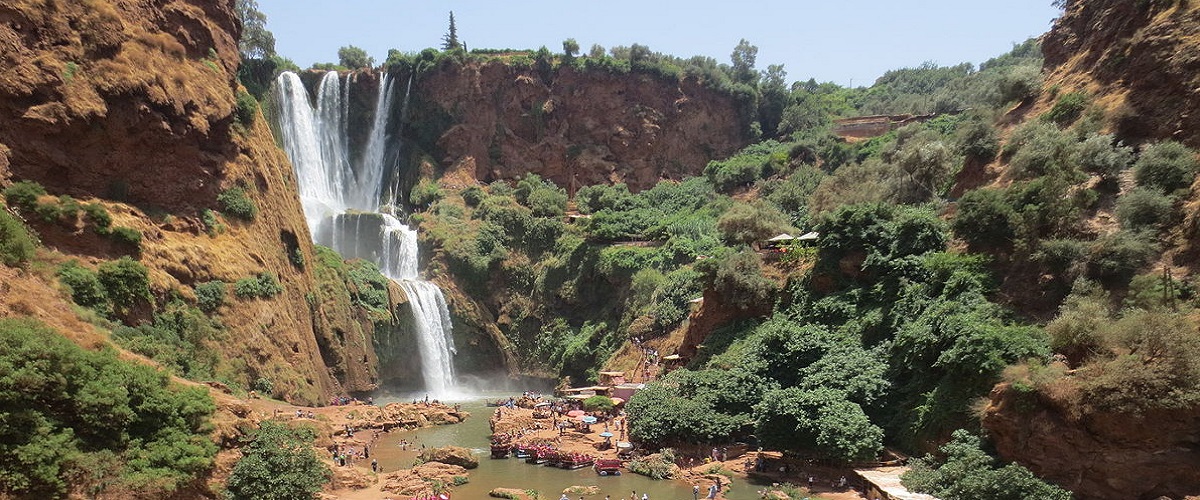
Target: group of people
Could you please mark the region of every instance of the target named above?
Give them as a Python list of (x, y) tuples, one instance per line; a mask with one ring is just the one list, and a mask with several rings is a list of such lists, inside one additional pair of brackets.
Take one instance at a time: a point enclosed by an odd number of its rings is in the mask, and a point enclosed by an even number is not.
[[(631, 495), (628, 500), (638, 500), (639, 498), (636, 491), (631, 491)], [(648, 493), (643, 493), (639, 500), (642, 500), (650, 500)], [(565, 492), (558, 500), (571, 500)], [(604, 500), (612, 500), (610, 495), (606, 495)], [(584, 496), (580, 496), (580, 500), (584, 500)], [(621, 500), (625, 500), (623, 497)]]

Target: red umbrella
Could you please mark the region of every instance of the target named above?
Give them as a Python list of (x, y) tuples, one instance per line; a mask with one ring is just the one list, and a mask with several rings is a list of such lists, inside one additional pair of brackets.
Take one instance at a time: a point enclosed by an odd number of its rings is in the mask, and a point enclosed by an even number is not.
[(567, 416), (572, 417), (578, 417), (586, 414), (586, 412), (582, 410), (572, 410), (567, 413)]

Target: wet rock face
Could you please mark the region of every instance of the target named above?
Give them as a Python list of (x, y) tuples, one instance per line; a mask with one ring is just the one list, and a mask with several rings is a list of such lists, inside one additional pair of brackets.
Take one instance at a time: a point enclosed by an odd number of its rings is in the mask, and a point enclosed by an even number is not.
[(1075, 492), (1080, 498), (1101, 499), (1156, 498), (1160, 496), (1179, 498), (1200, 493), (1200, 409), (1149, 412), (1143, 415), (1097, 414), (1075, 417), (1064, 414), (1052, 401), (1031, 402), (1005, 383), (992, 390), (982, 423), (1003, 459), (1016, 461), (1029, 468), (1037, 475)]
[(527, 173), (537, 173), (563, 187), (625, 182), (635, 191), (651, 187), (660, 180), (699, 175), (708, 161), (730, 155), (745, 144), (734, 100), (689, 78), (678, 83), (639, 73), (618, 75), (599, 71), (579, 71), (570, 67), (559, 67), (548, 82), (529, 70), (494, 61), (484, 63), (448, 64), (420, 77), (414, 86), (409, 120), (429, 126), (440, 121), (445, 127), (432, 132), (436, 140), (424, 139), (428, 148), (444, 166), (473, 161), (475, 178), (482, 181), (511, 180)]

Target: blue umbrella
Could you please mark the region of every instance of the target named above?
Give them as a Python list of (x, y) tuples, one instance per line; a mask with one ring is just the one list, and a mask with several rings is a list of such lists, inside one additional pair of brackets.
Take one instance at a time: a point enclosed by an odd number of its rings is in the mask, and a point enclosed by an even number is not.
[(600, 437), (603, 437), (607, 438), (612, 437), (615, 435), (613, 433), (606, 431), (599, 434)]
[(596, 418), (592, 416), (586, 416), (580, 419), (587, 424), (593, 424), (597, 422)]

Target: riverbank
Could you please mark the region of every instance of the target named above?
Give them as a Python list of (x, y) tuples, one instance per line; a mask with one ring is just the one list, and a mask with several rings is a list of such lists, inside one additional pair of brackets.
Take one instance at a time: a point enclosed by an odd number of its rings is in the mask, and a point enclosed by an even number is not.
[(452, 485), (469, 475), (463, 467), (432, 462), (408, 468), (372, 469), (372, 461), (392, 451), (378, 448), (390, 436), (423, 428), (461, 423), (471, 415), (455, 406), (432, 402), (395, 403), (375, 405), (350, 400), (346, 405), (319, 407), (302, 407), (265, 399), (248, 399), (243, 402), (249, 409), (248, 419), (257, 422), (271, 420), (293, 426), (306, 426), (315, 430), (317, 437), (314, 443), (320, 458), (334, 472), (331, 481), (319, 495), (322, 500), (376, 500), (388, 498), (409, 498), (420, 495), (432, 494), (435, 485)]
[[(803, 466), (790, 460), (785, 460), (780, 453), (763, 452), (765, 471), (754, 471), (759, 452), (751, 451), (739, 458), (715, 462), (693, 457), (680, 457), (677, 463), (680, 467), (679, 477), (673, 480), (700, 488), (701, 496), (707, 495), (708, 488), (719, 479), (722, 486), (718, 499), (747, 498), (749, 489), (753, 492), (752, 497), (759, 498), (758, 491), (767, 492), (767, 498), (788, 498), (770, 493), (787, 491), (783, 484), (794, 484), (801, 491), (812, 495), (813, 500), (859, 500), (867, 498), (851, 485), (843, 488), (836, 485), (841, 476), (853, 478), (853, 471), (845, 468)], [(548, 418), (534, 418), (534, 410), (520, 407), (513, 408), (499, 407), (494, 410), (490, 419), (494, 432), (513, 435), (513, 443), (528, 446), (547, 444), (567, 453), (589, 454), (597, 458), (617, 459), (616, 448), (600, 449), (605, 439), (599, 435), (605, 430), (604, 424), (593, 424), (590, 429), (571, 426), (561, 430), (554, 424), (566, 418), (552, 415)], [(619, 416), (607, 429), (620, 436), (619, 428), (624, 428), (625, 421)], [(812, 488), (808, 486), (808, 477), (813, 477)], [(737, 489), (737, 495), (731, 495), (731, 489)], [(640, 450), (648, 454), (655, 450)], [(625, 469), (625, 474), (634, 474)]]

